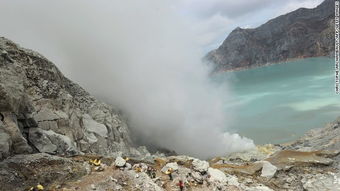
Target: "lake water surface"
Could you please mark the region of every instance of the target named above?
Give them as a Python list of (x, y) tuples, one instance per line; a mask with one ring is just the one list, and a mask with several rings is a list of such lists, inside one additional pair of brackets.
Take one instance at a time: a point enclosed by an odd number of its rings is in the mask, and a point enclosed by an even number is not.
[(263, 67), (241, 71), (227, 72), (218, 75), (216, 79), (229, 82), (229, 89), (233, 93), (232, 100), (228, 100), (225, 104), (225, 109), (232, 112), (234, 121), (230, 129), (254, 140), (256, 144), (273, 143), (280, 143), (290, 141), (296, 139), (310, 129), (323, 127), (327, 122), (331, 122), (338, 116), (340, 116), (340, 95), (335, 95), (334, 84), (334, 60), (330, 58), (321, 57), (306, 59)]

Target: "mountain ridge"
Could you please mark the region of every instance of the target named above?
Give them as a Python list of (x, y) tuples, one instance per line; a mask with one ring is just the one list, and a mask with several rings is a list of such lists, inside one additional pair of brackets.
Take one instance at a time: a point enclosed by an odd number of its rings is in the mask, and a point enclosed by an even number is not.
[(270, 20), (256, 28), (248, 29), (243, 29), (238, 27), (232, 31), (218, 49), (213, 50), (206, 55), (204, 59), (215, 64), (215, 71), (233, 70), (237, 70), (255, 67), (309, 57), (330, 56), (334, 51), (334, 1), (330, 0), (326, 0), (315, 8), (310, 9), (304, 8), (300, 8), (292, 12), (282, 15)]

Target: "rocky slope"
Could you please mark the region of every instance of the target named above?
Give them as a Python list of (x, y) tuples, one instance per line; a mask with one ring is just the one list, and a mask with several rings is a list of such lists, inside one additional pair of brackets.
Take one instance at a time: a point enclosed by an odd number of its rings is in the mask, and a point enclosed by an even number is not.
[[(42, 153), (21, 155), (17, 155), (0, 162), (0, 190), (26, 190), (38, 184), (44, 185), (45, 190), (66, 191), (78, 190), (83, 191), (141, 190), (146, 191), (179, 190), (179, 180), (183, 181), (184, 190), (203, 190), (254, 191), (284, 191), (288, 190), (301, 191), (319, 191), (323, 190), (336, 191), (340, 189), (340, 117), (338, 119), (324, 128), (313, 130), (295, 142), (279, 145), (263, 145), (247, 152), (235, 153), (226, 156), (214, 158), (208, 161), (201, 160), (187, 156), (175, 156), (153, 155), (143, 159), (138, 158), (106, 157), (98, 155), (81, 155), (70, 157), (60, 157)], [(171, 172), (172, 180), (167, 172)], [(100, 162), (93, 161), (98, 158)]]
[(251, 29), (245, 29), (237, 28), (231, 32), (219, 48), (208, 53), (206, 59), (216, 64), (216, 71), (244, 69), (268, 64), (282, 62), (294, 59), (309, 57), (327, 56), (331, 55), (334, 50), (334, 0), (326, 0), (314, 9), (301, 8), (288, 14), (283, 15), (271, 20), (257, 28)]
[(137, 154), (141, 154), (138, 150), (134, 149), (131, 145), (128, 128), (123, 118), (108, 105), (97, 100), (79, 86), (68, 79), (49, 61), (38, 53), (20, 47), (14, 43), (4, 38), (0, 38), (0, 113), (5, 117), (0, 123), (0, 160), (14, 154), (36, 153), (38, 152), (62, 155), (72, 155), (86, 153), (94, 153), (104, 155), (112, 155), (122, 153)]
[(43, 186), (44, 190), (67, 191), (76, 190), (80, 191), (141, 190), (146, 191), (179, 190), (179, 180), (183, 181), (184, 190), (212, 190), (249, 191), (294, 190), (298, 191), (339, 190), (340, 186), (340, 118), (324, 128), (311, 131), (305, 136), (294, 142), (280, 145), (263, 145), (243, 153), (234, 153), (227, 156), (221, 156), (205, 161), (187, 156), (166, 156), (162, 154), (151, 155), (144, 147), (134, 148), (131, 143), (128, 128), (122, 117), (109, 106), (97, 100), (80, 87), (64, 77), (56, 67), (44, 57), (32, 51), (23, 48), (4, 38), (0, 38), (0, 111), (1, 115), (0, 128), (0, 190), (20, 191)]

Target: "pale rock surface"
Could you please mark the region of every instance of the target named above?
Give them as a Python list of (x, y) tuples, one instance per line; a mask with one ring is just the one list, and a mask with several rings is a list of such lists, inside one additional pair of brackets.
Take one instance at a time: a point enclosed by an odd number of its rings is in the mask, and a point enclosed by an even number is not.
[(209, 176), (209, 181), (213, 182), (217, 181), (221, 183), (226, 183), (228, 179), (227, 178), (225, 174), (221, 171), (217, 169), (212, 168), (208, 168), (207, 172), (210, 177)]
[(125, 166), (126, 162), (126, 160), (125, 160), (121, 157), (117, 157), (115, 160), (115, 166), (120, 167), (121, 167)]
[(226, 178), (228, 185), (239, 186), (240, 184), (237, 177), (233, 175), (226, 174)]
[(172, 171), (177, 171), (178, 169), (179, 168), (177, 163), (175, 162), (171, 162), (173, 163), (167, 163), (161, 170), (164, 174), (168, 169), (172, 168), (174, 170)]
[(340, 191), (340, 172), (336, 173), (337, 174), (333, 173), (329, 172), (331, 173), (324, 174), (308, 175), (304, 176), (302, 180), (301, 181), (303, 184), (303, 188), (307, 191), (318, 191), (323, 190)]
[(251, 187), (247, 187), (246, 186), (245, 191), (274, 191), (274, 190), (266, 186), (262, 185), (257, 185), (259, 186)]
[(85, 130), (89, 132), (89, 133), (93, 133), (98, 135), (102, 137), (107, 137), (108, 133), (106, 126), (95, 121), (87, 114), (86, 114), (84, 115), (83, 116), (83, 124), (85, 128)]
[(2, 126), (2, 122), (0, 122), (0, 159), (9, 156), (10, 152), (10, 148), (12, 144), (11, 141), (10, 137), (4, 130)]
[(207, 171), (209, 167), (209, 163), (207, 161), (203, 161), (198, 159), (194, 159), (192, 163), (194, 171), (195, 170), (201, 172), (203, 172)]
[(265, 161), (259, 161), (255, 162), (258, 163), (262, 164), (261, 176), (264, 177), (268, 178), (272, 178), (275, 174), (278, 168), (270, 163), (271, 162)]
[(130, 171), (127, 171), (127, 175), (132, 179), (133, 179), (134, 184), (134, 188), (140, 190), (157, 191), (163, 191), (163, 189), (156, 184), (147, 174), (143, 172), (137, 174), (140, 175), (136, 177), (136, 172), (132, 170), (128, 170)]
[(61, 154), (72, 155), (77, 154), (79, 153), (76, 148), (73, 141), (67, 136), (56, 133), (54, 131), (50, 130), (46, 131), (39, 128), (30, 128), (29, 131), (29, 139), (32, 144), (41, 152), (57, 154)]

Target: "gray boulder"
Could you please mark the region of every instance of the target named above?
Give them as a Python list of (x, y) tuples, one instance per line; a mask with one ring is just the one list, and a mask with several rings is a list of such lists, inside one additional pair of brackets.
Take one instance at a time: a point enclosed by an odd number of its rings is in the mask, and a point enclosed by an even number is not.
[(339, 191), (340, 189), (340, 173), (334, 173), (330, 172), (326, 174), (321, 174), (321, 173), (313, 175), (305, 175), (302, 179), (301, 181), (303, 185), (304, 190), (309, 191), (329, 190)]
[(121, 157), (117, 157), (115, 160), (115, 166), (120, 167), (121, 167), (125, 166), (126, 162), (126, 160), (125, 160)]
[(0, 122), (0, 159), (4, 158), (8, 156), (9, 156), (10, 152), (10, 148), (12, 143), (11, 142), (10, 136), (5, 132), (2, 126), (2, 122)]
[(170, 167), (173, 171), (177, 171), (178, 169), (179, 168), (177, 163), (175, 162), (170, 162), (172, 163), (168, 163), (160, 170), (164, 173), (170, 169)]
[(227, 178), (225, 174), (221, 171), (217, 169), (213, 168), (208, 168), (208, 171), (207, 172), (209, 176), (209, 179), (207, 179), (211, 182), (218, 182), (223, 184), (227, 183)]
[(198, 159), (194, 159), (192, 163), (193, 167), (193, 169), (199, 172), (205, 172), (207, 171), (209, 167), (209, 163), (207, 161), (203, 161)]
[(55, 154), (70, 155), (79, 154), (73, 141), (68, 137), (67, 136), (56, 133), (51, 130), (46, 131), (39, 128), (31, 128), (29, 131), (29, 139), (32, 144), (41, 152), (46, 153)]
[(267, 161), (258, 161), (255, 163), (259, 163), (262, 164), (261, 176), (264, 177), (268, 178), (272, 178), (275, 174), (278, 169), (277, 167), (273, 165), (269, 162)]

